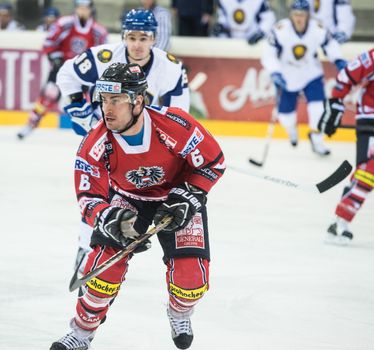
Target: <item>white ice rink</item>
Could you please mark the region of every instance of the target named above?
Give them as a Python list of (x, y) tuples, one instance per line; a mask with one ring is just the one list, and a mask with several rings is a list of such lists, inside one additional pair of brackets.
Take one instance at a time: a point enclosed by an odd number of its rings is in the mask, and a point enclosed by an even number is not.
[[(325, 194), (315, 195), (294, 190), (227, 170), (226, 174), (209, 195), (210, 238), (212, 255), (210, 289), (196, 309), (192, 319), (195, 337), (191, 350), (374, 350), (374, 193), (371, 194), (351, 226), (355, 237), (350, 247), (340, 247), (323, 244), (325, 231), (331, 220), (345, 181)], [(80, 217), (73, 186), (73, 161), (80, 139), (70, 131), (41, 129), (20, 143), (15, 136), (18, 128), (4, 126), (0, 131), (0, 162), (1, 166), (0, 191), (1, 242), (0, 265), (0, 350), (48, 350), (51, 343), (67, 333), (69, 320), (74, 314), (76, 293), (69, 293), (68, 285), (72, 272)], [(109, 312), (107, 321), (100, 328), (92, 345), (95, 350), (174, 350), (165, 309), (167, 295), (161, 249), (155, 239), (152, 250), (134, 257), (119, 296)], [(353, 143), (331, 143), (332, 156), (322, 159), (311, 153), (309, 144), (304, 140), (295, 150), (284, 139), (273, 142), (264, 172), (304, 183), (315, 183), (327, 176), (346, 158), (354, 165), (355, 147)], [(248, 156), (260, 157), (264, 139), (219, 138), (229, 164), (247, 166)]]

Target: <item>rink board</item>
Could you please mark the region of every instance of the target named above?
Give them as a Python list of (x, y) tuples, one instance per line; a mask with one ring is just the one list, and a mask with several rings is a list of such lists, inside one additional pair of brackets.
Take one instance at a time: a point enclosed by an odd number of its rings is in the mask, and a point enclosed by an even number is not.
[[(266, 137), (268, 124), (267, 122), (254, 122), (238, 121), (216, 120), (199, 120), (211, 133), (217, 136), (237, 136), (260, 137)], [(0, 111), (0, 126), (5, 125), (9, 126), (12, 125), (23, 125), (27, 122), (28, 114), (27, 112), (14, 111)], [(70, 128), (71, 126), (69, 118), (65, 116), (60, 116), (56, 113), (49, 113), (42, 119), (40, 127), (45, 128)], [(342, 141), (355, 142), (355, 135), (354, 130), (340, 130), (330, 139), (333, 141)], [(307, 124), (299, 124), (299, 135), (300, 139), (307, 139), (309, 128)], [(274, 132), (274, 138), (283, 139), (287, 138), (285, 131), (278, 125), (277, 125)]]

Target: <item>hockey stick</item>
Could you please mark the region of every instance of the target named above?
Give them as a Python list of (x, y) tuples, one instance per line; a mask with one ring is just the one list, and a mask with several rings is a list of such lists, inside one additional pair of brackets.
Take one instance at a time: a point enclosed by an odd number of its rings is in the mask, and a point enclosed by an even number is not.
[(315, 193), (322, 193), (328, 190), (333, 187), (339, 183), (349, 175), (352, 169), (352, 165), (345, 159), (342, 163), (333, 173), (323, 180), (315, 184), (302, 184), (270, 175), (263, 174), (250, 168), (243, 169), (238, 167), (228, 166), (228, 168), (234, 171), (265, 180), (294, 189)]
[(69, 291), (71, 292), (75, 290), (84, 284), (91, 279), (95, 277), (102, 272), (106, 270), (113, 265), (133, 252), (138, 246), (151, 237), (161, 231), (172, 221), (172, 217), (167, 216), (156, 226), (150, 229), (144, 234), (137, 239), (122, 250), (119, 251), (114, 255), (97, 267), (82, 277), (71, 281), (69, 287)]
[(274, 131), (276, 122), (277, 122), (278, 110), (278, 104), (280, 97), (280, 90), (281, 89), (277, 88), (275, 105), (272, 111), (272, 113), (270, 121), (268, 125), (266, 137), (265, 141), (265, 145), (263, 151), (261, 161), (257, 161), (253, 158), (249, 158), (249, 162), (254, 165), (259, 167), (263, 166), (267, 158), (268, 153), (270, 146)]
[(267, 131), (265, 142), (265, 146), (264, 147), (262, 156), (261, 161), (258, 161), (252, 158), (249, 158), (249, 162), (254, 165), (260, 167), (262, 167), (266, 161), (270, 145), (273, 135), (275, 126), (277, 119), (277, 109), (275, 106), (272, 111), (272, 113), (270, 121), (268, 126)]

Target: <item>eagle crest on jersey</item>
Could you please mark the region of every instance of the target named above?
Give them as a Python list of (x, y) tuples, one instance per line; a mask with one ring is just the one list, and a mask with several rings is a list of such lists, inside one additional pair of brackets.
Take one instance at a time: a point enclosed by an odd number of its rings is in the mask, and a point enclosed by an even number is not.
[(293, 51), (294, 57), (298, 60), (299, 60), (304, 57), (307, 50), (307, 47), (304, 45), (296, 45), (293, 47)]
[(141, 166), (136, 170), (131, 170), (126, 173), (126, 179), (131, 183), (137, 188), (139, 189), (163, 183), (163, 178), (165, 175), (164, 170), (160, 166), (145, 167)]
[(245, 18), (245, 14), (243, 10), (241, 9), (239, 9), (235, 11), (233, 15), (233, 18), (236, 23), (241, 24), (244, 22)]
[(107, 63), (111, 60), (112, 56), (112, 51), (111, 51), (107, 49), (102, 49), (97, 53), (97, 57), (99, 61), (103, 63)]

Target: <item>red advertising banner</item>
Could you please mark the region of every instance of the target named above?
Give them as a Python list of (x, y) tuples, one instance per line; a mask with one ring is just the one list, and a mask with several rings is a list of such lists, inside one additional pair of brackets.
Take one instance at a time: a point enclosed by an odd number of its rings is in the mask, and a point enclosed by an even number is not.
[(43, 57), (41, 51), (35, 50), (5, 49), (0, 49), (0, 110), (30, 110), (39, 95), (41, 86), (46, 80), (50, 67), (47, 59)]
[[(193, 111), (195, 115), (204, 116), (209, 119), (218, 119), (244, 121), (269, 121), (274, 104), (275, 90), (269, 75), (262, 67), (259, 59), (252, 59), (189, 57), (182, 57), (183, 62), (187, 67), (191, 86), (194, 86), (195, 80), (199, 81), (196, 91), (192, 91), (192, 99)], [(325, 90), (328, 97), (335, 82), (336, 71), (335, 66), (329, 63), (323, 63), (325, 74)], [(307, 123), (306, 103), (303, 97), (299, 99), (298, 110), (298, 120), (302, 123)], [(354, 113), (350, 112), (350, 116), (345, 119), (348, 122), (353, 122), (353, 117)], [(346, 99), (350, 102), (354, 98), (353, 94)], [(348, 104), (350, 109), (354, 110), (353, 104)], [(205, 78), (201, 79), (203, 73)]]
[[(210, 119), (249, 121), (269, 121), (274, 103), (275, 90), (267, 72), (262, 68), (259, 59), (196, 57), (181, 57), (187, 68), (191, 87), (195, 89), (192, 93), (192, 112), (195, 116)], [(19, 110), (26, 111), (31, 109), (40, 92), (41, 87), (45, 82), (50, 69), (48, 61), (39, 50), (5, 49), (0, 49), (0, 110)], [(326, 78), (326, 94), (330, 93), (336, 73), (335, 67), (328, 63), (324, 63)], [(299, 103), (299, 122), (306, 123), (307, 121), (305, 102)], [(350, 96), (351, 101), (354, 96)], [(354, 120), (346, 120), (350, 122)]]

